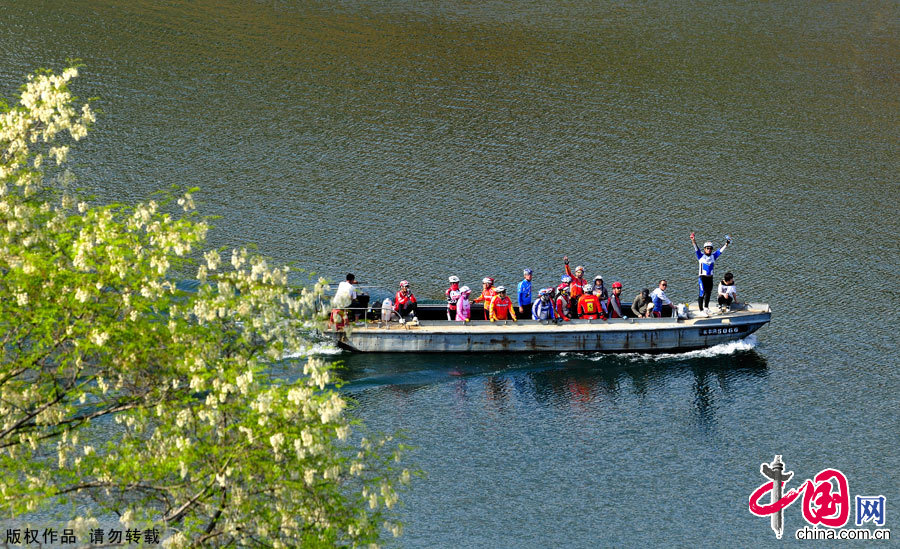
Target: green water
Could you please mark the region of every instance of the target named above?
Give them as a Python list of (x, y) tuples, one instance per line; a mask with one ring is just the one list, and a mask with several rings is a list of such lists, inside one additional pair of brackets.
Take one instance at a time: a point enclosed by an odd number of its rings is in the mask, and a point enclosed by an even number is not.
[[(81, 184), (100, 201), (137, 200), (173, 183), (199, 187), (202, 212), (220, 216), (211, 244), (233, 246), (255, 241), (263, 253), (336, 279), (351, 269), (361, 280), (393, 289), (401, 278), (413, 280), (418, 296), (438, 298), (450, 273), (471, 286), (488, 274), (509, 287), (531, 266), (538, 287), (558, 281), (563, 253), (608, 281), (621, 280), (627, 298), (664, 276), (678, 302), (696, 299), (696, 267), (687, 235), (718, 242), (728, 233), (735, 241), (718, 261), (716, 273), (735, 272), (741, 297), (771, 303), (774, 321), (750, 341), (711, 352), (675, 357), (565, 355), (432, 357), (341, 355), (360, 416), (378, 429), (404, 429), (419, 449), (411, 458), (428, 474), (406, 499), (404, 546), (575, 547), (652, 545), (759, 546), (775, 542), (767, 520), (750, 515), (746, 499), (764, 481), (758, 465), (780, 453), (800, 481), (829, 466), (848, 474), (851, 496), (884, 494), (892, 510), (900, 493), (897, 351), (900, 172), (900, 3), (838, 3), (342, 2), (53, 2), (0, 0), (0, 93), (8, 97), (34, 67), (61, 67), (68, 56), (84, 60), (78, 94), (101, 97), (98, 125), (76, 155)], [(797, 504), (785, 512), (787, 539), (804, 524)]]

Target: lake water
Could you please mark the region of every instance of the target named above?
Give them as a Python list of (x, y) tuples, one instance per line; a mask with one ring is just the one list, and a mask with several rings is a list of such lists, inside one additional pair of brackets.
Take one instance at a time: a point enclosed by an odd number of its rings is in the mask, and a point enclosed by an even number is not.
[[(697, 267), (687, 235), (720, 243), (728, 233), (735, 241), (717, 262), (716, 273), (735, 272), (740, 297), (772, 304), (773, 322), (748, 341), (687, 355), (330, 356), (342, 360), (359, 415), (376, 430), (403, 430), (418, 449), (409, 459), (427, 474), (404, 499), (405, 547), (766, 546), (776, 542), (767, 520), (748, 513), (748, 496), (764, 482), (759, 466), (779, 453), (796, 476), (789, 488), (831, 466), (847, 474), (853, 495), (885, 495), (894, 532), (900, 495), (898, 310), (900, 155), (900, 3), (766, 3), (420, 2), (54, 1), (0, 1), (0, 94), (10, 97), (27, 73), (78, 56), (85, 64), (76, 92), (100, 98), (97, 128), (77, 152), (80, 182), (99, 201), (135, 201), (172, 184), (200, 187), (201, 212), (219, 216), (212, 245), (258, 244), (260, 252), (337, 280), (351, 270), (363, 281), (392, 289), (405, 277), (420, 298), (439, 298), (451, 273), (471, 286), (488, 274), (509, 287), (531, 266), (538, 288), (559, 280), (564, 253), (608, 281), (622, 280), (627, 298), (665, 276), (673, 299), (695, 301)], [(798, 503), (785, 511), (786, 539), (804, 525)]]

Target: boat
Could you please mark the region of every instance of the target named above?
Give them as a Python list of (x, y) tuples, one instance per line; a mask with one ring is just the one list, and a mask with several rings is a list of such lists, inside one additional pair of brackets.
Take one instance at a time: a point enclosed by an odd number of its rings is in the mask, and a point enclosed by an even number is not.
[[(411, 322), (382, 322), (376, 319), (371, 308), (368, 313), (340, 328), (334, 328), (328, 332), (340, 348), (355, 352), (461, 353), (502, 352), (563, 352), (644, 353), (679, 352), (701, 349), (747, 337), (771, 321), (771, 309), (766, 303), (743, 303), (726, 312), (703, 316), (694, 305), (686, 309), (685, 319), (673, 315), (660, 318), (628, 318), (603, 320), (575, 319), (565, 322), (525, 320), (492, 322), (483, 320), (460, 322), (446, 320), (446, 307), (442, 305), (419, 305), (416, 320)], [(483, 318), (483, 308), (473, 306), (472, 318)]]

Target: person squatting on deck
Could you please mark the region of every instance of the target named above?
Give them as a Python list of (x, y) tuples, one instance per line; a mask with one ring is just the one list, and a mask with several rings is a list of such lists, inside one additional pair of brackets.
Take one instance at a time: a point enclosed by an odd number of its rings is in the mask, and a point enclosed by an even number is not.
[(511, 300), (506, 293), (506, 289), (503, 285), (496, 288), (496, 294), (491, 300), (489, 307), (489, 317), (492, 322), (499, 320), (506, 320), (510, 316), (514, 323), (518, 320)]
[(539, 294), (539, 298), (532, 306), (532, 319), (540, 321), (552, 320), (555, 319), (555, 309), (554, 304), (551, 298), (552, 288), (545, 288), (540, 290)]
[(648, 318), (652, 315), (653, 305), (653, 301), (651, 297), (649, 288), (644, 288), (634, 299), (631, 307), (632, 311), (637, 318)]
[(450, 286), (445, 292), (447, 300), (447, 318), (451, 321), (455, 319), (457, 310), (457, 303), (460, 293), (459, 283), (460, 279), (454, 275), (449, 277)]
[(469, 297), (471, 293), (471, 289), (467, 286), (464, 286), (459, 289), (460, 294), (457, 302), (457, 306), (455, 320), (458, 321), (468, 322), (470, 320), (471, 310), (471, 305), (469, 301)]
[(713, 285), (713, 270), (715, 261), (727, 247), (731, 241), (730, 237), (726, 236), (726, 243), (718, 250), (713, 253), (713, 244), (709, 241), (705, 242), (702, 251), (696, 242), (693, 231), (690, 235), (690, 239), (694, 248), (699, 264), (698, 282), (699, 288), (698, 306), (701, 312), (708, 315), (709, 311), (708, 308)]
[(394, 303), (394, 311), (396, 311), (402, 321), (410, 315), (415, 318), (417, 306), (416, 298), (412, 293), (410, 289), (410, 283), (403, 279), (400, 283), (400, 290), (396, 293)]
[(523, 280), (519, 282), (517, 290), (518, 296), (518, 305), (520, 314), (526, 314), (528, 310), (530, 310), (532, 303), (532, 283), (533, 271), (529, 267), (523, 270)]
[(483, 289), (480, 295), (474, 299), (473, 303), (483, 303), (484, 309), (484, 319), (489, 321), (489, 312), (490, 302), (497, 293), (493, 286), (494, 279), (490, 277), (485, 277), (482, 281)]
[(718, 305), (720, 306), (720, 310), (729, 307), (733, 304), (738, 304), (737, 297), (736, 287), (733, 275), (731, 272), (727, 272), (718, 287)]

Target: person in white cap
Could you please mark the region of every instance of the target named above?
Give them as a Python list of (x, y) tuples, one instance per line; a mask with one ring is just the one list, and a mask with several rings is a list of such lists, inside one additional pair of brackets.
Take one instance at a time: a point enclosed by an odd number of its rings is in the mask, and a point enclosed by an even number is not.
[(494, 279), (490, 277), (486, 277), (482, 280), (483, 286), (483, 290), (480, 295), (473, 300), (473, 303), (482, 303), (484, 307), (484, 319), (489, 321), (489, 309), (491, 301), (497, 293), (493, 286)]
[(447, 318), (451, 321), (455, 319), (457, 310), (457, 304), (460, 294), (460, 288), (459, 286), (460, 278), (454, 275), (449, 277), (450, 286), (445, 292), (447, 300)]
[(489, 308), (489, 317), (492, 322), (499, 320), (506, 320), (510, 316), (515, 323), (517, 320), (516, 314), (511, 300), (506, 294), (506, 289), (503, 285), (496, 288), (496, 294), (491, 300)]
[(710, 241), (705, 242), (702, 249), (697, 245), (693, 231), (690, 235), (690, 239), (694, 248), (699, 264), (698, 282), (699, 286), (698, 306), (701, 313), (709, 314), (709, 310), (708, 306), (712, 292), (713, 284), (713, 270), (715, 261), (727, 247), (731, 241), (730, 237), (726, 236), (726, 242), (719, 250), (713, 251), (713, 243)]

